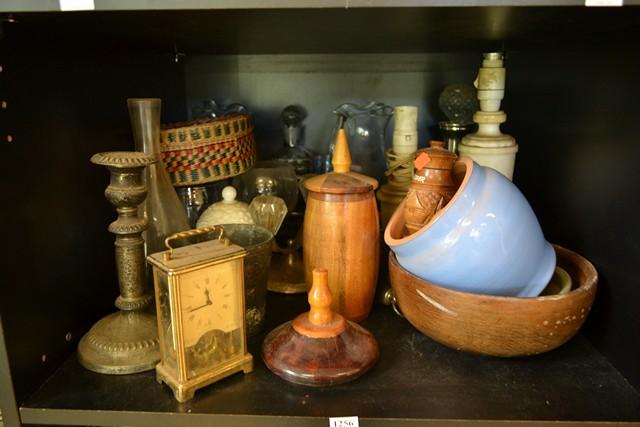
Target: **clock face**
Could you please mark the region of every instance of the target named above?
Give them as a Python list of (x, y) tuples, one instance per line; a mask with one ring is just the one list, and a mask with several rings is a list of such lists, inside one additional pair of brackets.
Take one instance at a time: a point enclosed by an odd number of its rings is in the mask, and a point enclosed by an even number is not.
[(183, 336), (185, 348), (195, 346), (201, 338), (205, 339), (215, 333), (227, 334), (235, 330), (240, 329), (244, 315), (241, 311), (241, 277), (240, 262), (226, 262), (183, 274), (180, 279), (179, 289)]

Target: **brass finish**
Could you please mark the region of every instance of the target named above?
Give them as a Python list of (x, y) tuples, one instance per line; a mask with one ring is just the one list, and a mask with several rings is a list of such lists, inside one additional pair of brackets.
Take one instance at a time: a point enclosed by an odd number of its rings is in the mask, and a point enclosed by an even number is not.
[(391, 306), (394, 312), (400, 317), (404, 318), (404, 316), (399, 309), (397, 301), (397, 298), (396, 298), (392, 288), (389, 288), (385, 290), (385, 291), (382, 298), (382, 304), (387, 306)]
[(110, 183), (105, 192), (106, 197), (116, 208), (119, 217), (109, 225), (108, 230), (116, 235), (115, 248), (117, 269), (120, 292), (115, 304), (120, 311), (109, 315), (97, 322), (81, 339), (78, 348), (78, 359), (85, 368), (96, 372), (108, 374), (129, 374), (153, 369), (160, 358), (156, 323), (154, 315), (145, 311), (153, 297), (145, 293), (144, 241), (141, 236), (147, 225), (146, 219), (138, 217), (138, 205), (144, 201), (147, 191), (142, 181), (142, 170), (156, 161), (153, 157), (137, 152), (112, 152), (95, 154), (90, 160), (95, 164), (107, 166), (111, 174)]
[(204, 227), (197, 229), (185, 231), (173, 234), (165, 239), (165, 245), (169, 251), (164, 254), (164, 258), (165, 262), (169, 261), (173, 253), (173, 248), (169, 243), (174, 240), (187, 238), (207, 234), (217, 230), (220, 233), (218, 237), (218, 241), (222, 239), (224, 234), (224, 229), (218, 225), (211, 227)]
[(308, 291), (304, 275), (304, 265), (301, 257), (298, 253), (295, 239), (288, 239), (286, 248), (280, 253), (273, 252), (272, 256), (268, 279), (267, 290), (274, 292), (288, 294), (304, 293)]
[(170, 371), (162, 364), (158, 364), (156, 368), (156, 381), (161, 384), (163, 382), (171, 388), (176, 399), (180, 402), (186, 402), (194, 397), (195, 391), (226, 377), (241, 371), (246, 374), (253, 371), (253, 358), (250, 353), (246, 353), (237, 359), (228, 362), (202, 375), (190, 380), (177, 380), (171, 371)]
[[(247, 352), (246, 339), (245, 296), (243, 290), (244, 267), (243, 262), (247, 252), (224, 237), (224, 230), (217, 226), (204, 228), (174, 234), (164, 241), (169, 250), (149, 255), (146, 260), (153, 266), (158, 328), (160, 337), (161, 361), (156, 367), (156, 378), (159, 383), (163, 382), (170, 387), (179, 403), (193, 399), (195, 391), (232, 374), (242, 371), (247, 374), (253, 370), (253, 356)], [(216, 291), (222, 286), (230, 300), (219, 307), (234, 307), (238, 309), (225, 312), (223, 308), (214, 310), (212, 318), (219, 317), (223, 323), (223, 316), (238, 321), (227, 331), (222, 324), (211, 324), (200, 331), (194, 344), (189, 341), (200, 324), (192, 320), (192, 312), (217, 303), (222, 304), (221, 300), (216, 298)], [(217, 239), (175, 248), (171, 246), (173, 240), (211, 233), (217, 230), (221, 231)], [(208, 303), (190, 309), (193, 296), (189, 289), (204, 289)], [(238, 267), (230, 274), (226, 272), (228, 281), (219, 281), (214, 272), (227, 265)], [(193, 282), (193, 274), (200, 274), (203, 281)], [(214, 344), (208, 346), (204, 344), (210, 336)], [(185, 315), (185, 306), (189, 315)]]

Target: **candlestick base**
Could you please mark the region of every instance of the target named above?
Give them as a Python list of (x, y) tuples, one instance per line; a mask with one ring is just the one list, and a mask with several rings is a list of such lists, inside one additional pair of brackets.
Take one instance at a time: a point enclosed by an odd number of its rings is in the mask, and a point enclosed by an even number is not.
[(89, 370), (106, 374), (127, 374), (141, 372), (154, 369), (160, 359), (156, 317), (151, 313), (136, 311), (120, 311), (109, 315), (98, 321), (81, 339), (78, 348), (78, 358), (80, 363)]

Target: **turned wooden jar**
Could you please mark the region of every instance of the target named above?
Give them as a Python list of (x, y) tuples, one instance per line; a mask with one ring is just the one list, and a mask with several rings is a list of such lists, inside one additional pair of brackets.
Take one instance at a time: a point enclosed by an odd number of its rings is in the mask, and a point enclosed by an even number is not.
[(351, 161), (345, 131), (340, 128), (336, 141), (332, 163), (335, 171), (306, 180), (304, 184), (308, 192), (303, 231), (303, 253), (306, 287), (310, 289), (312, 282), (312, 271), (316, 268), (328, 269), (328, 281), (333, 297), (331, 309), (349, 320), (360, 321), (367, 317), (372, 306), (378, 274), (379, 258), (379, 221), (374, 192), (378, 185), (375, 179), (350, 171)]
[(451, 199), (456, 191), (457, 187), (454, 181), (452, 171), (458, 156), (444, 148), (444, 141), (431, 141), (430, 148), (419, 151), (414, 163), (416, 170), (406, 198), (405, 209), (405, 216), (407, 235), (415, 233), (429, 221), (437, 211), (444, 207)]

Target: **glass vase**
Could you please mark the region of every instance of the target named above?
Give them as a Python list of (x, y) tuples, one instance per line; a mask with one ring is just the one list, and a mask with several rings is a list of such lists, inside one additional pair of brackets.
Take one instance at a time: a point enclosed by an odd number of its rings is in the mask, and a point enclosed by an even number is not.
[(154, 156), (158, 161), (146, 169), (144, 180), (148, 190), (147, 198), (140, 208), (148, 222), (148, 227), (144, 234), (146, 255), (165, 250), (164, 240), (169, 236), (178, 232), (190, 229), (186, 211), (180, 201), (176, 192), (164, 167), (159, 146), (160, 138), (160, 121), (161, 99), (129, 99), (127, 100), (136, 150)]
[[(342, 123), (345, 130), (349, 144), (352, 161), (351, 170), (377, 179), (380, 183), (385, 180), (386, 160), (385, 153), (386, 149), (385, 138), (386, 129), (394, 111), (393, 107), (380, 102), (372, 102), (365, 104), (345, 103), (336, 108), (333, 113), (339, 116), (338, 125), (334, 131), (334, 136)], [(332, 153), (332, 146), (329, 153)]]

